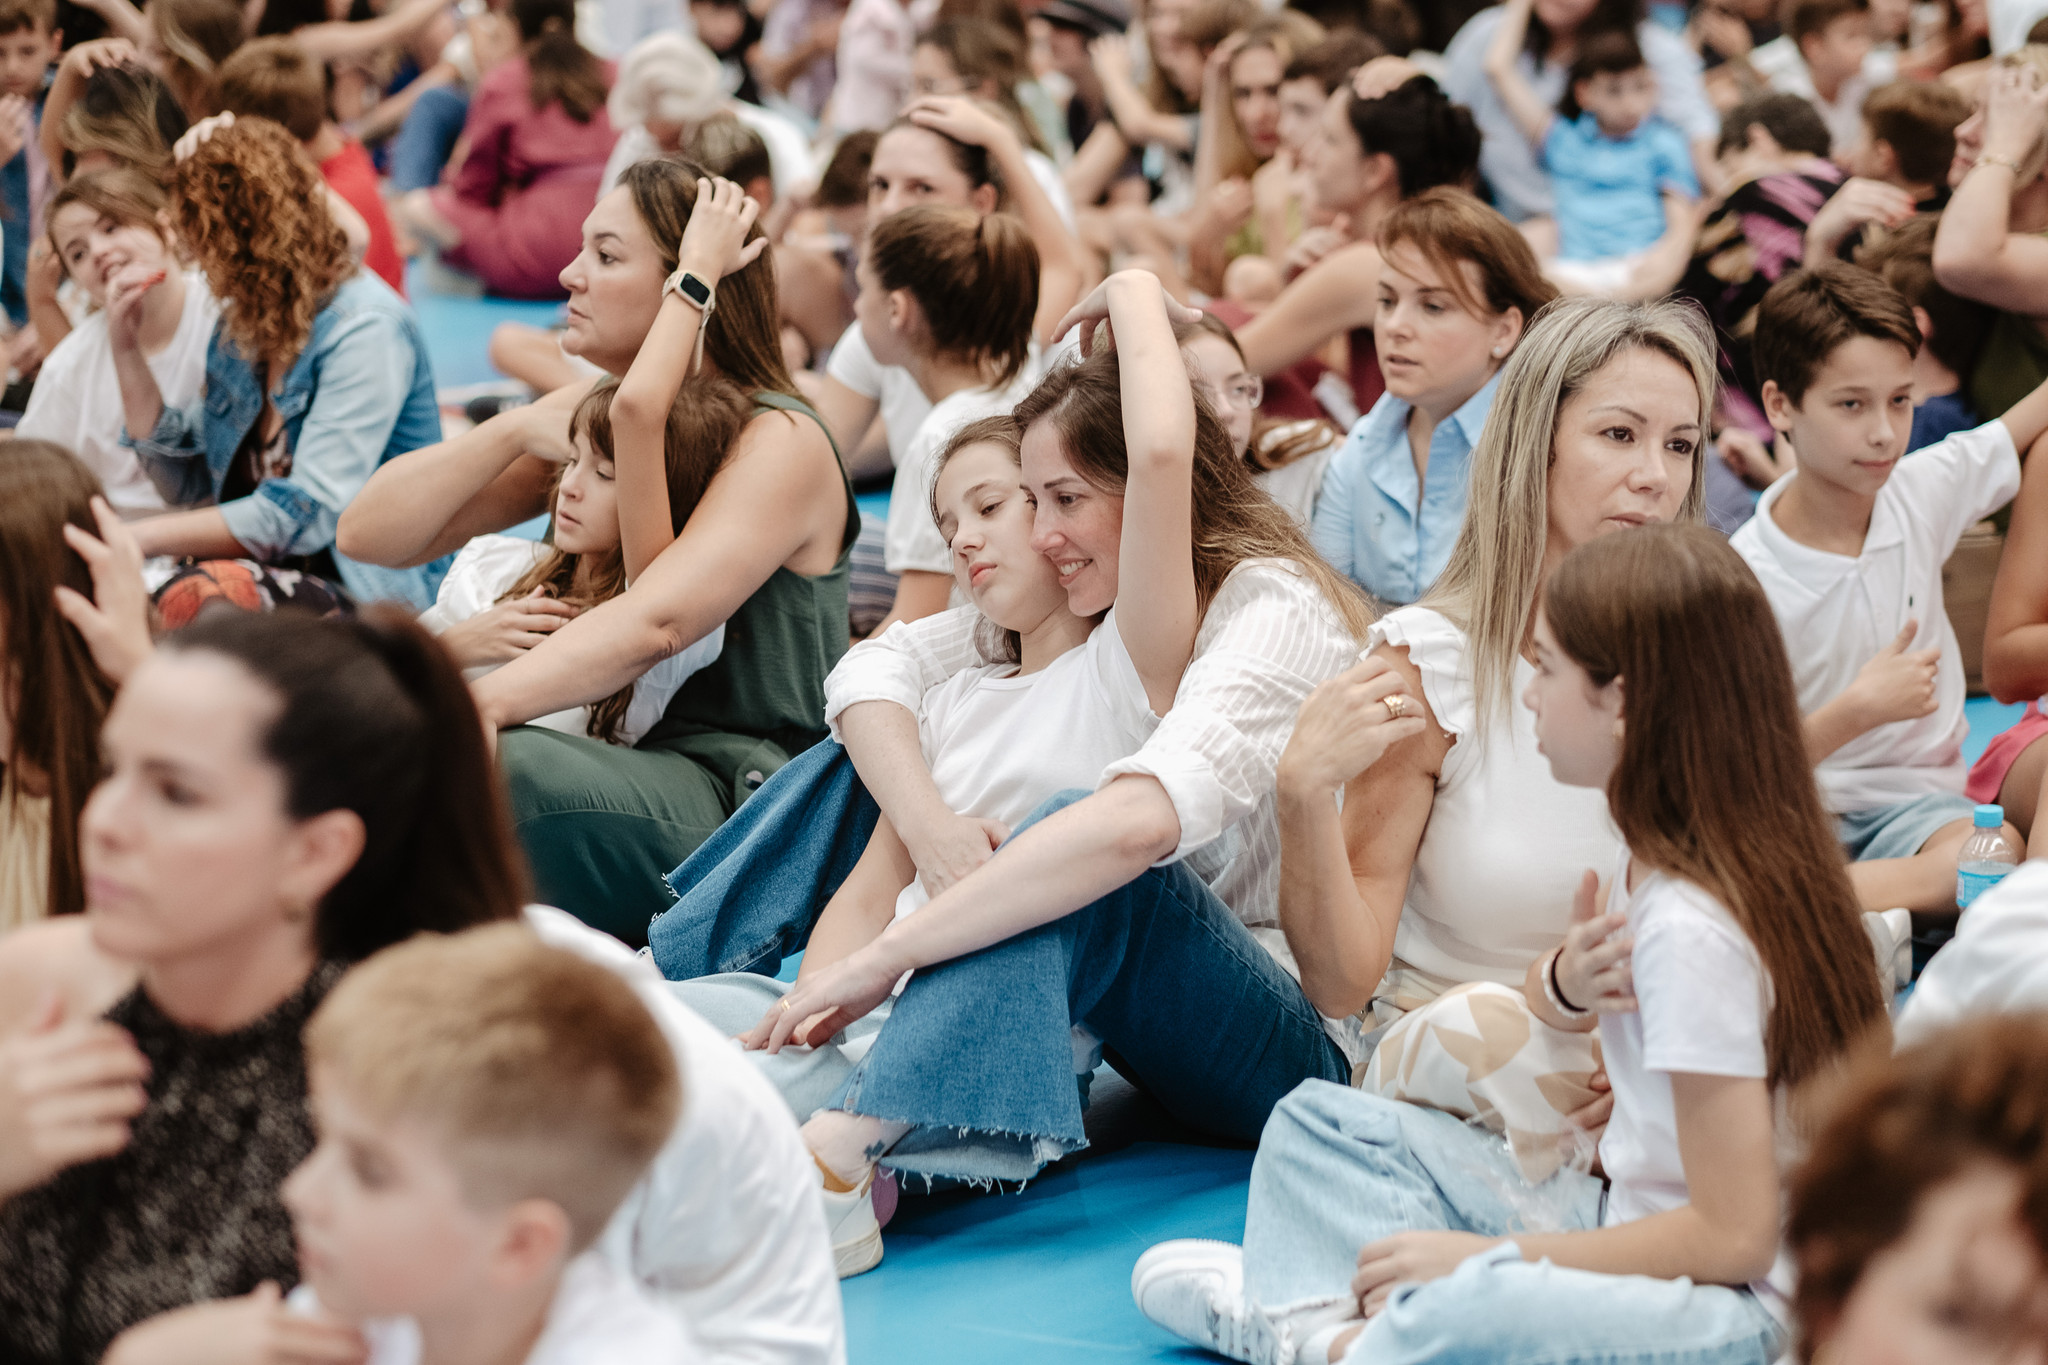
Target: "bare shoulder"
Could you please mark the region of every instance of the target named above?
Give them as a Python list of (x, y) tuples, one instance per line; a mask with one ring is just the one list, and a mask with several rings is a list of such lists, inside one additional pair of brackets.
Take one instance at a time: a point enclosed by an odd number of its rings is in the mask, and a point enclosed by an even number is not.
[(67, 915), (28, 925), (0, 938), (0, 1037), (15, 1031), (54, 989), (63, 999), (67, 1017), (87, 1017), (101, 1014), (134, 986), (135, 970), (104, 955), (93, 945), (86, 919), (80, 915)]

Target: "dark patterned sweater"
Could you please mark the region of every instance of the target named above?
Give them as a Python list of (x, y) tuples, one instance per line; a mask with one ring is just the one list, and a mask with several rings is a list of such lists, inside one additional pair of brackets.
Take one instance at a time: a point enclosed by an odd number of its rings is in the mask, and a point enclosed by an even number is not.
[(151, 1065), (148, 1106), (132, 1125), (131, 1142), (116, 1156), (71, 1168), (0, 1206), (0, 1365), (90, 1365), (122, 1330), (155, 1314), (202, 1300), (246, 1294), (268, 1278), (289, 1291), (298, 1278), (290, 1222), (279, 1198), (282, 1182), (313, 1148), (301, 1032), (308, 1018), (342, 974), (340, 965), (326, 963), (292, 996), (258, 1021), (229, 1034), (206, 1033), (177, 1026), (138, 988), (110, 1010), (106, 1018), (128, 1030)]

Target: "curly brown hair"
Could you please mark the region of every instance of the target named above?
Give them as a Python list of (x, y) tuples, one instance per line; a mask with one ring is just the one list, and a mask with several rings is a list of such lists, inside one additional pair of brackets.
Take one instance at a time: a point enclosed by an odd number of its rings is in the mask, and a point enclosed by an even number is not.
[(288, 131), (267, 119), (249, 118), (217, 132), (172, 170), (172, 211), (178, 236), (195, 258), (222, 305), (220, 330), (254, 366), (290, 364), (309, 339), (317, 312), (356, 266), (345, 235), (328, 210), (322, 178)]

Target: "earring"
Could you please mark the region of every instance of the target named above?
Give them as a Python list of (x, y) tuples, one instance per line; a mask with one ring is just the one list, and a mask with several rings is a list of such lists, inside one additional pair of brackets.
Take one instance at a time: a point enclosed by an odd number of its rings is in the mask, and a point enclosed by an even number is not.
[(1625, 738), (1625, 729), (1623, 721), (1618, 718), (1613, 723), (1612, 733), (1614, 738), (1618, 741)]
[(1505, 347), (1496, 346), (1492, 349), (1491, 354), (1494, 358), (1499, 358), (1503, 356), (1505, 352)]
[(302, 924), (310, 921), (313, 916), (313, 909), (311, 905), (295, 901), (287, 905), (284, 910), (284, 920), (290, 924)]

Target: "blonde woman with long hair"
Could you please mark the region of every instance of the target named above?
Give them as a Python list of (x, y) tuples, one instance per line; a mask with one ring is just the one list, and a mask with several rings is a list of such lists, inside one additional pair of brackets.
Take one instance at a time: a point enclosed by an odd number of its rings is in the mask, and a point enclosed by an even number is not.
[[(1530, 1013), (1522, 992), (1532, 968), (1565, 933), (1584, 869), (1612, 866), (1619, 844), (1601, 794), (1558, 784), (1537, 746), (1531, 711), (1518, 699), (1532, 673), (1531, 634), (1545, 578), (1578, 545), (1625, 526), (1699, 519), (1703, 499), (1700, 454), (1715, 391), (1715, 350), (1703, 316), (1686, 304), (1633, 305), (1580, 299), (1546, 308), (1509, 360), (1472, 462), (1468, 516), (1445, 571), (1422, 601), (1381, 618), (1362, 662), (1309, 696), (1278, 768), (1282, 841), (1279, 916), (1308, 997), (1322, 1014), (1383, 1030), (1354, 1073), (1354, 1084), (1503, 1127), (1532, 1177), (1555, 1168), (1566, 1120), (1597, 1127), (1609, 1104), (1591, 1036), (1554, 1030)], [(1368, 766), (1372, 729), (1390, 710), (1423, 717), (1421, 733)]]

